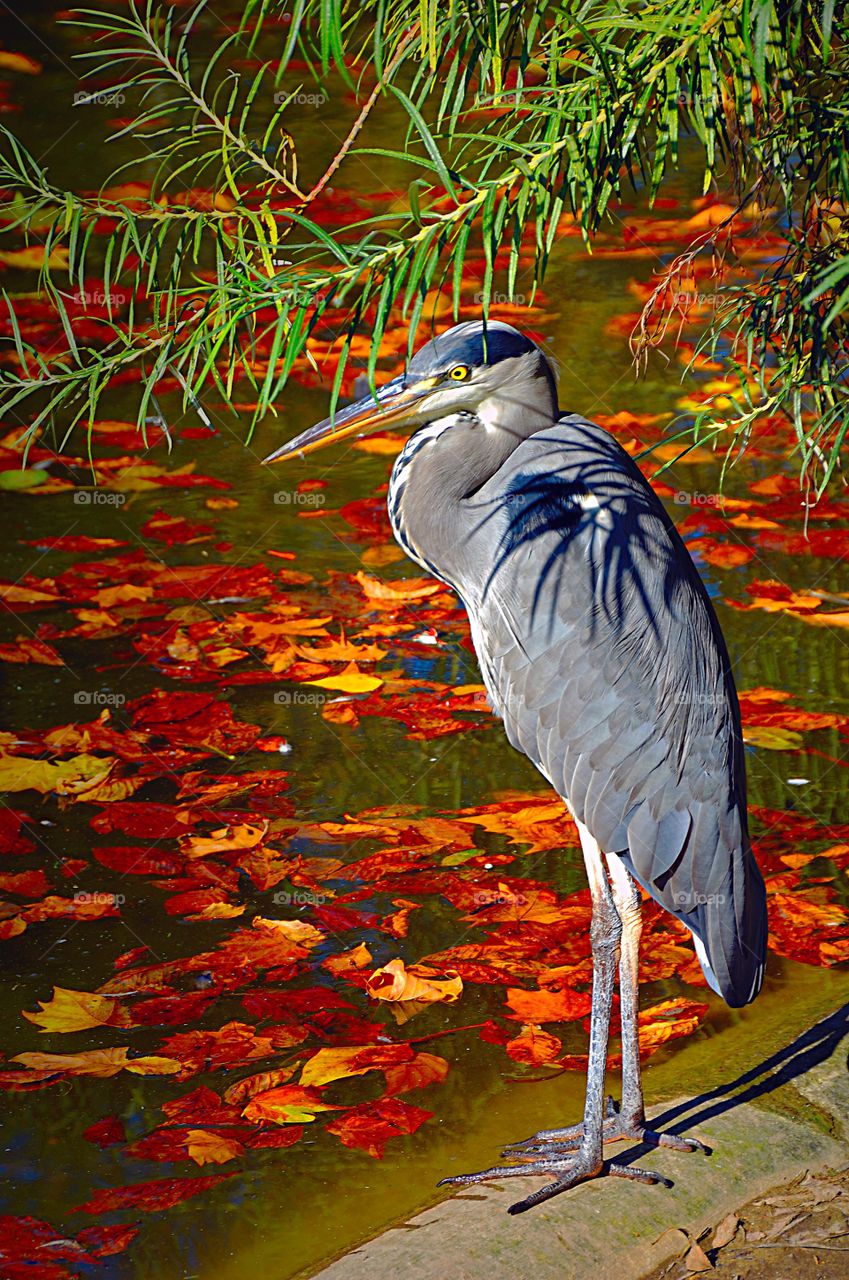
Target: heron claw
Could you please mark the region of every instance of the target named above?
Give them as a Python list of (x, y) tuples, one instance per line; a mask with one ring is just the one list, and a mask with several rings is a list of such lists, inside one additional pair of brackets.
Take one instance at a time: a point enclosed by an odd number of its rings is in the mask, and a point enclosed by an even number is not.
[[(705, 1154), (711, 1154), (711, 1148), (695, 1138), (685, 1138), (676, 1134), (660, 1132), (648, 1128), (643, 1120), (625, 1121), (612, 1098), (608, 1096), (605, 1102), (605, 1115), (602, 1131), (603, 1143), (630, 1141), (652, 1147), (661, 1147), (685, 1153), (699, 1151)], [(515, 1158), (532, 1155), (553, 1158), (558, 1154), (579, 1149), (584, 1137), (583, 1122), (563, 1129), (544, 1130), (522, 1141), (510, 1144), (501, 1153), (508, 1158)]]
[(521, 1176), (554, 1175), (554, 1180), (508, 1207), (510, 1215), (522, 1213), (583, 1182), (604, 1175), (624, 1178), (647, 1184), (658, 1184), (670, 1188), (673, 1184), (669, 1179), (658, 1173), (637, 1167), (608, 1162), (594, 1162), (586, 1152), (579, 1150), (575, 1156), (564, 1157), (562, 1153), (556, 1158), (544, 1156), (516, 1165), (497, 1166), (480, 1172), (450, 1176), (442, 1179), (438, 1185), (470, 1185), (486, 1181)]

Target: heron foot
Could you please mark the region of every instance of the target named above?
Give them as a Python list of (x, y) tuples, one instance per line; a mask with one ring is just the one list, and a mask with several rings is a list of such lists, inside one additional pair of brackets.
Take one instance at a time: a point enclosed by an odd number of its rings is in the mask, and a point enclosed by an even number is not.
[(509, 1206), (508, 1211), (511, 1215), (520, 1214), (583, 1182), (605, 1175), (625, 1178), (647, 1184), (660, 1184), (670, 1188), (673, 1182), (658, 1173), (640, 1168), (596, 1159), (580, 1146), (575, 1155), (535, 1156), (522, 1163), (495, 1167), (475, 1173), (456, 1175), (442, 1179), (438, 1185), (470, 1185), (490, 1180), (521, 1176), (553, 1175), (554, 1181)]
[[(606, 1099), (602, 1135), (603, 1142), (630, 1141), (653, 1147), (661, 1147), (683, 1152), (701, 1151), (705, 1154), (711, 1154), (711, 1148), (694, 1138), (684, 1138), (674, 1134), (654, 1131), (646, 1126), (644, 1119), (625, 1120), (614, 1101), (609, 1095)], [(566, 1152), (579, 1149), (584, 1137), (584, 1124), (580, 1123), (566, 1128), (541, 1131), (527, 1139), (507, 1146), (502, 1153), (505, 1157), (514, 1158), (529, 1155), (553, 1158)]]

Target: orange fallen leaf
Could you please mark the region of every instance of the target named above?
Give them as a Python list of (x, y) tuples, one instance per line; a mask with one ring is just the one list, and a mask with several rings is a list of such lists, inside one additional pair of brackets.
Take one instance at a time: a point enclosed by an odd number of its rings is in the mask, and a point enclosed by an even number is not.
[(295, 1070), (295, 1064), (255, 1074), (242, 1079), (227, 1088), (224, 1093), (224, 1101), (230, 1104), (238, 1104), (245, 1103), (258, 1094), (266, 1093), (290, 1080)]
[(380, 433), (370, 435), (354, 441), (351, 447), (362, 452), (384, 456), (395, 456), (401, 451), (405, 443), (405, 439), (400, 436)]
[(206, 658), (216, 667), (221, 668), (237, 661), (241, 661), (249, 656), (248, 651), (230, 646), (223, 647), (206, 651)]
[(751, 548), (738, 544), (724, 543), (711, 539), (700, 539), (694, 544), (700, 555), (708, 564), (723, 568), (732, 568), (749, 564), (756, 554)]
[(821, 963), (828, 965), (846, 962), (849, 958), (849, 936), (832, 942), (819, 942), (819, 953)]
[(62, 598), (56, 593), (40, 589), (27, 587), (16, 583), (0, 583), (0, 599), (5, 600), (9, 605), (22, 604), (38, 604), (55, 603)]
[(506, 1052), (515, 1061), (537, 1066), (556, 1060), (562, 1046), (558, 1038), (543, 1030), (539, 1025), (530, 1024), (522, 1027), (520, 1034), (505, 1045)]
[(320, 1101), (319, 1090), (298, 1085), (284, 1085), (258, 1094), (247, 1104), (242, 1113), (245, 1118), (252, 1121), (262, 1121), (267, 1120), (277, 1124), (299, 1124), (312, 1122), (318, 1112), (343, 1109)]
[(803, 617), (803, 621), (810, 625), (819, 626), (830, 626), (849, 627), (849, 611), (839, 610), (825, 613), (808, 614)]
[(246, 823), (218, 829), (208, 837), (182, 837), (180, 841), (181, 851), (190, 859), (201, 858), (216, 853), (255, 848), (261, 842), (267, 830), (268, 825), (266, 821), (262, 826), (255, 826)]
[(639, 1013), (639, 1034), (640, 1055), (649, 1056), (670, 1040), (691, 1034), (699, 1025), (709, 1008), (708, 1004), (695, 1002), (681, 998), (664, 1001)]
[(378, 601), (389, 601), (396, 603), (420, 600), (431, 596), (445, 589), (442, 583), (429, 578), (419, 578), (402, 580), (395, 582), (382, 582), (359, 570), (354, 576), (368, 599)]
[(769, 903), (771, 910), (779, 913), (790, 923), (802, 929), (811, 930), (834, 927), (849, 922), (849, 912), (839, 903), (819, 903), (799, 893), (776, 892), (770, 894)]
[(309, 949), (318, 945), (324, 941), (325, 935), (309, 922), (301, 920), (276, 920), (255, 916), (251, 922), (251, 928), (265, 934), (269, 940), (296, 944), (297, 946)]
[(688, 447), (684, 441), (674, 441), (666, 443), (659, 444), (652, 449), (652, 457), (665, 462), (675, 462), (679, 464), (694, 464), (714, 461), (715, 455), (709, 450), (701, 446)]
[(777, 529), (781, 527), (779, 523), (763, 517), (744, 512), (730, 520), (729, 523), (736, 527), (745, 528), (754, 530), (767, 529)]
[(425, 1087), (433, 1083), (440, 1083), (446, 1078), (449, 1071), (449, 1063), (440, 1056), (425, 1052), (420, 1052), (415, 1054), (412, 1060), (383, 1068), (387, 1085), (386, 1095), (390, 1096)]
[(296, 653), (305, 659), (326, 662), (346, 661), (351, 662), (370, 662), (377, 661), (386, 656), (386, 650), (375, 644), (354, 644), (348, 641), (343, 634), (340, 639), (333, 638), (325, 642), (312, 646), (296, 646)]
[(520, 1020), (524, 1023), (534, 1025), (546, 1022), (568, 1022), (586, 1016), (591, 1006), (591, 998), (589, 992), (580, 992), (568, 989), (530, 991), (520, 988), (509, 988), (506, 992), (507, 1002), (513, 1012), (506, 1016)]
[(343, 974), (352, 970), (358, 970), (369, 967), (373, 962), (373, 957), (366, 944), (361, 943), (348, 951), (327, 957), (322, 963), (322, 967), (335, 974)]
[(707, 206), (691, 216), (685, 224), (688, 230), (700, 230), (716, 226), (734, 216), (737, 211), (733, 206), (716, 202)]
[(444, 977), (438, 977), (438, 972), (422, 966), (405, 967), (403, 960), (396, 958), (374, 972), (367, 981), (366, 990), (372, 998), (389, 1002), (402, 1001), (416, 1001), (427, 1003), (442, 1001), (452, 1002), (458, 999), (463, 989), (462, 979), (450, 970)]
[(34, 637), (18, 636), (14, 643), (0, 644), (0, 661), (12, 663), (32, 663), (41, 665), (64, 666), (64, 661), (53, 647)]

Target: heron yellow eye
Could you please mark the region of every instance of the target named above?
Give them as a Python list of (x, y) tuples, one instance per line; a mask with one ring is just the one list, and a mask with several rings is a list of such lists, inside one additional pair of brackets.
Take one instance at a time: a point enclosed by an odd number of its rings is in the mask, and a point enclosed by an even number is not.
[(449, 376), (452, 380), (459, 381), (466, 380), (470, 374), (470, 370), (468, 366), (460, 364), (454, 367), (450, 371)]

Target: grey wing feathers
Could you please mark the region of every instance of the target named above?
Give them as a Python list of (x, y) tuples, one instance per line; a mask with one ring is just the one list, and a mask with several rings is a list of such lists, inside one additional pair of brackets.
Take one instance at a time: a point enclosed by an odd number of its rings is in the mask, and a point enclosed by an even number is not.
[(570, 417), (522, 442), (495, 477), (466, 500), (468, 566), (489, 566), (484, 582), (475, 571), (458, 584), (473, 615), (473, 637), (487, 686), (511, 742), (533, 760), (605, 850), (620, 853), (645, 890), (692, 929), (707, 978), (731, 1006), (744, 1004), (755, 997), (762, 981), (766, 939), (765, 889), (748, 842), (744, 772), (738, 708), (727, 652), (709, 599), (687, 552), (664, 509), (631, 459), (604, 430), (579, 418)]

